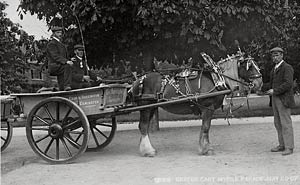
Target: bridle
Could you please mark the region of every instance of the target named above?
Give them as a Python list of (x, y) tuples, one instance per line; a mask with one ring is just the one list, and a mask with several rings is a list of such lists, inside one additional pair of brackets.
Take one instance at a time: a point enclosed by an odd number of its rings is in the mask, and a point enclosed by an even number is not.
[(244, 58), (245, 53), (238, 51), (238, 53), (230, 56), (228, 54), (227, 57), (224, 59), (222, 59), (216, 63), (219, 65), (223, 63), (228, 62), (235, 59), (238, 63), (238, 67), (240, 67), (240, 64), (246, 62), (246, 71), (248, 71), (249, 70), (251, 65), (253, 66), (258, 73), (259, 74), (254, 74), (248, 77), (249, 80), (244, 81), (236, 79), (233, 78), (227, 75), (221, 73), (218, 75), (220, 75), (231, 80), (239, 83), (243, 85), (248, 86), (251, 90), (254, 86), (253, 81), (258, 78), (261, 78), (262, 76), (262, 75), (259, 68), (256, 64), (251, 56), (249, 56), (246, 58)]
[(260, 78), (262, 77), (262, 73), (261, 75), (260, 70), (256, 63), (254, 62), (254, 58), (250, 56), (249, 56), (243, 60), (247, 62), (246, 70), (248, 71), (250, 67), (248, 66), (253, 66), (258, 73), (259, 74), (254, 74), (248, 77), (250, 81), (253, 81), (255, 79)]

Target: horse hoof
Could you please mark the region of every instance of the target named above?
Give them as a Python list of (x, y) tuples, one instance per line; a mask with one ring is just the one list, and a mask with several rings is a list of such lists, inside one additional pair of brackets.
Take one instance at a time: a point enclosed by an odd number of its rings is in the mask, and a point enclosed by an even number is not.
[(198, 148), (200, 149), (198, 149), (199, 155), (205, 155), (210, 156), (211, 155), (215, 155), (214, 150), (210, 148), (202, 149)]
[(199, 155), (207, 155), (208, 150), (199, 150)]
[(215, 155), (215, 154), (214, 150), (210, 149), (206, 149), (204, 150), (199, 150), (199, 155), (204, 155), (208, 156)]
[(145, 157), (154, 157), (157, 153), (155, 150), (154, 151), (142, 153), (142, 156)]
[(212, 156), (210, 155), (215, 155), (215, 154), (214, 150), (208, 150), (206, 155)]

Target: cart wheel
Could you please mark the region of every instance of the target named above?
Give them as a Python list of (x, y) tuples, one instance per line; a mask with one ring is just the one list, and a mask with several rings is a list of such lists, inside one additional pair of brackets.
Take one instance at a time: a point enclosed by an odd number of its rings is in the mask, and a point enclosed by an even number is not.
[[(86, 150), (89, 137), (89, 127), (88, 120), (81, 108), (75, 103), (66, 98), (58, 97), (52, 97), (44, 100), (37, 104), (30, 112), (27, 120), (26, 131), (27, 138), (30, 145), (35, 153), (48, 162), (57, 164), (70, 162), (78, 157)], [(70, 134), (77, 137), (76, 141), (70, 137)]]
[(1, 121), (1, 152), (5, 150), (9, 144), (11, 140), (13, 133), (13, 126), (7, 121)]
[(95, 121), (97, 120), (90, 121), (90, 125), (91, 135), (92, 135), (89, 142), (88, 146), (87, 151), (94, 151), (99, 150), (107, 146), (112, 140), (115, 134), (116, 128), (117, 128), (117, 124), (116, 117), (112, 117), (112, 122), (110, 123), (99, 123)]

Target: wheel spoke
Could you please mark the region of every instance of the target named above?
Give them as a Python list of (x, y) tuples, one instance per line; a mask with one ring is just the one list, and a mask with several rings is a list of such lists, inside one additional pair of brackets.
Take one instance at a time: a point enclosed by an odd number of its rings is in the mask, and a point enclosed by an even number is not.
[(108, 137), (101, 131), (96, 127), (93, 128), (96, 129), (101, 135), (107, 139)]
[(73, 131), (75, 130), (71, 131), (72, 130), (68, 131), (65, 131), (65, 133), (78, 134), (82, 135), (84, 132), (84, 131), (79, 132), (81, 131)]
[(43, 137), (36, 141), (34, 142), (38, 143), (43, 140), (50, 136), (48, 133), (47, 135)]
[(57, 137), (56, 142), (56, 159), (59, 160), (59, 140)]
[(94, 125), (99, 125), (108, 127), (112, 127), (112, 125), (100, 123), (98, 123)]
[(48, 128), (44, 128), (38, 127), (40, 128), (35, 127), (30, 129), (33, 130), (37, 130), (48, 131), (50, 129)]
[(68, 129), (72, 126), (81, 121), (78, 119), (72, 122), (67, 125), (63, 126), (63, 129)]
[(6, 141), (6, 139), (1, 136), (1, 139), (4, 141)]
[(78, 149), (80, 148), (80, 145), (72, 140), (72, 139), (67, 136), (64, 136), (70, 144), (73, 144), (71, 145)]
[(59, 120), (59, 116), (60, 114), (59, 109), (60, 111), (59, 102), (56, 102), (56, 120)]
[(99, 144), (100, 145), (97, 138), (93, 129), (93, 128), (92, 126), (91, 130), (93, 137), (98, 148)]
[(37, 118), (39, 120), (43, 123), (49, 126), (50, 124), (45, 120), (39, 116), (37, 115), (33, 115), (33, 117)]
[(61, 138), (61, 141), (69, 156), (70, 157), (72, 157), (71, 151), (69, 149), (64, 139), (65, 138)]
[(64, 117), (63, 120), (63, 124), (65, 121), (68, 117), (70, 113), (73, 109), (71, 106), (68, 111)]
[(109, 144), (114, 136), (114, 135), (116, 128), (116, 118), (114, 117), (112, 117), (112, 121), (110, 124), (109, 122), (105, 123), (100, 123), (96, 121), (98, 120), (91, 119), (89, 120), (91, 133), (93, 138), (90, 142), (87, 150), (90, 151), (98, 150), (103, 148)]
[(54, 140), (54, 138), (52, 138), (44, 152), (46, 155), (48, 151)]
[(79, 142), (78, 141), (82, 135), (81, 133), (75, 140), (75, 142)]
[(54, 119), (49, 110), (47, 105), (45, 105), (44, 108), (47, 114), (50, 118), (53, 123), (54, 121)]

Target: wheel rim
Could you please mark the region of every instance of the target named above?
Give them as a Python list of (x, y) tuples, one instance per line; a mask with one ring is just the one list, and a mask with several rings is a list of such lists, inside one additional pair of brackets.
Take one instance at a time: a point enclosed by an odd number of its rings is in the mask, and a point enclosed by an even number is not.
[[(36, 153), (45, 160), (51, 163), (64, 163), (72, 161), (80, 155), (86, 150), (88, 139), (88, 134), (89, 130), (88, 121), (84, 113), (78, 105), (65, 98), (56, 97), (54, 98), (49, 98), (41, 102), (34, 107), (29, 114), (26, 127), (26, 132), (28, 141), (35, 153)], [(82, 137), (76, 141), (70, 138), (70, 134), (75, 135), (79, 135)]]
[(88, 146), (87, 151), (90, 151), (99, 150), (107, 146), (112, 140), (115, 134), (116, 129), (117, 125), (117, 122), (115, 117), (112, 117), (112, 119), (111, 123), (107, 123), (97, 122), (97, 120), (94, 120), (90, 121), (91, 138), (90, 139)]
[(2, 122), (1, 120), (1, 152), (5, 150), (9, 144), (11, 140), (13, 132), (13, 128), (9, 123), (8, 121), (4, 121)]

